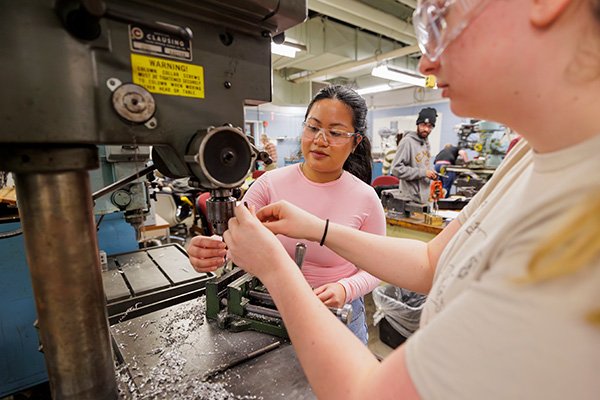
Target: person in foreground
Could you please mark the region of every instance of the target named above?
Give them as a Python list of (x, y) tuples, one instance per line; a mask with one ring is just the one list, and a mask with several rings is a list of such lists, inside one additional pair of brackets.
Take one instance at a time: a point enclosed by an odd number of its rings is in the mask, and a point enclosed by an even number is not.
[[(371, 177), (371, 160), (369, 139), (365, 136), (367, 108), (364, 99), (350, 88), (338, 85), (331, 85), (320, 90), (308, 106), (302, 129), (301, 144), (304, 162), (268, 172), (259, 178), (244, 195), (243, 202), (258, 208), (280, 200), (286, 200), (316, 215), (342, 225), (379, 235), (385, 235), (386, 224), (382, 206), (374, 189), (369, 184)], [(350, 330), (366, 344), (368, 337), (363, 296), (371, 291), (379, 284), (380, 280), (357, 268), (356, 264), (351, 263), (318, 243), (305, 243), (307, 247), (302, 273), (320, 300), (329, 307), (341, 307), (347, 303), (352, 305), (353, 315), (349, 325)], [(212, 271), (224, 263), (225, 243), (199, 236), (192, 239), (188, 251), (192, 265), (200, 272)], [(293, 260), (297, 240), (280, 235), (279, 239)]]
[[(600, 161), (600, 127), (597, 116), (600, 109), (600, 0), (450, 0), (446, 1), (419, 1), (414, 20), (422, 51), (421, 74), (435, 74), (445, 97), (449, 97), (454, 114), (501, 122), (520, 132), (523, 137), (486, 185), (454, 221), (429, 243), (376, 236), (331, 223), (324, 233), (325, 221), (282, 201), (256, 211), (238, 206), (224, 237), (235, 263), (260, 278), (270, 291), (282, 315), (301, 364), (319, 399), (597, 399), (600, 392)], [(386, 281), (411, 290), (429, 293), (418, 331), (381, 363), (336, 321), (319, 302), (273, 233), (321, 242), (341, 256)]]

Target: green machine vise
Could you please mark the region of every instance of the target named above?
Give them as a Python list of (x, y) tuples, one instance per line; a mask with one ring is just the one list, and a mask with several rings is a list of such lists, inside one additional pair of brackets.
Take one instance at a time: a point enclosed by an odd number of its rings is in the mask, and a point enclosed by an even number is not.
[[(235, 266), (233, 269), (214, 279), (206, 284), (206, 315), (208, 319), (216, 320), (220, 328), (235, 331), (253, 330), (288, 339), (288, 335), (282, 319), (270, 295), (260, 281), (255, 277)], [(335, 308), (329, 307), (329, 310), (345, 324), (349, 324), (352, 319), (352, 308), (351, 304), (346, 304), (341, 308)], [(299, 268), (302, 268), (306, 247), (304, 243), (297, 243), (295, 252), (294, 259)]]
[(220, 277), (214, 279), (206, 284), (206, 315), (208, 319), (216, 320), (220, 329), (227, 329), (234, 332), (248, 330), (253, 330), (288, 339), (288, 335), (280, 315), (266, 289), (258, 279), (235, 266), (232, 270), (227, 272)]

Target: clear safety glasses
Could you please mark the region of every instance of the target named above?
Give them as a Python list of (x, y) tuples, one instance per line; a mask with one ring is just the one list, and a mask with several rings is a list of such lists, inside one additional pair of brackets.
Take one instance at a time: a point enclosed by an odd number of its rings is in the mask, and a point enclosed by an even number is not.
[(446, 48), (490, 2), (492, 0), (419, 0), (417, 7), (413, 15), (413, 23), (415, 30), (418, 43), (423, 54), (432, 61), (436, 61), (441, 55)]
[(320, 132), (328, 144), (334, 146), (339, 145), (343, 145), (349, 142), (358, 133), (327, 129), (314, 126), (307, 122), (303, 122), (303, 137), (308, 140), (314, 140)]

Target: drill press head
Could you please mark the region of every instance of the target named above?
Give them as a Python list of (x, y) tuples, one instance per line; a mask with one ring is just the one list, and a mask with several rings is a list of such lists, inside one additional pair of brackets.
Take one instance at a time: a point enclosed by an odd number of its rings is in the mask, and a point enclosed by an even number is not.
[(233, 195), (233, 189), (242, 185), (250, 172), (259, 152), (240, 129), (228, 125), (216, 128), (212, 127), (197, 133), (188, 148), (188, 154), (185, 158), (197, 186), (210, 191), (211, 197), (206, 203), (208, 221), (214, 234), (222, 235), (227, 228), (228, 220), (234, 216), (234, 208), (237, 200)]

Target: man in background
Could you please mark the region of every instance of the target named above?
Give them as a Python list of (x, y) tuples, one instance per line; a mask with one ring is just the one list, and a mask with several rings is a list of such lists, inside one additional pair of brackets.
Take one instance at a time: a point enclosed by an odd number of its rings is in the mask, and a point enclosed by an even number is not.
[(272, 161), (270, 165), (265, 164), (264, 169), (267, 171), (275, 169), (277, 166), (277, 152), (276, 145), (271, 142), (266, 134), (261, 134), (261, 141), (264, 151), (268, 153)]
[(437, 175), (435, 171), (431, 168), (431, 163), (430, 146), (428, 138), (435, 125), (437, 116), (437, 111), (433, 108), (425, 108), (420, 111), (416, 122), (418, 130), (406, 132), (403, 138), (400, 142), (396, 154), (392, 163), (391, 173), (400, 179), (399, 187), (400, 195), (400, 199), (407, 201), (411, 201), (422, 204), (427, 204), (429, 200), (430, 180), (436, 179)]
[(465, 150), (461, 149), (451, 144), (446, 144), (442, 150), (436, 155), (434, 162), (434, 169), (441, 177), (443, 189), (445, 190), (445, 197), (449, 198), (451, 188), (456, 178), (456, 172), (449, 171), (445, 168), (450, 165), (455, 165), (458, 163), (463, 164), (468, 162), (468, 156)]

